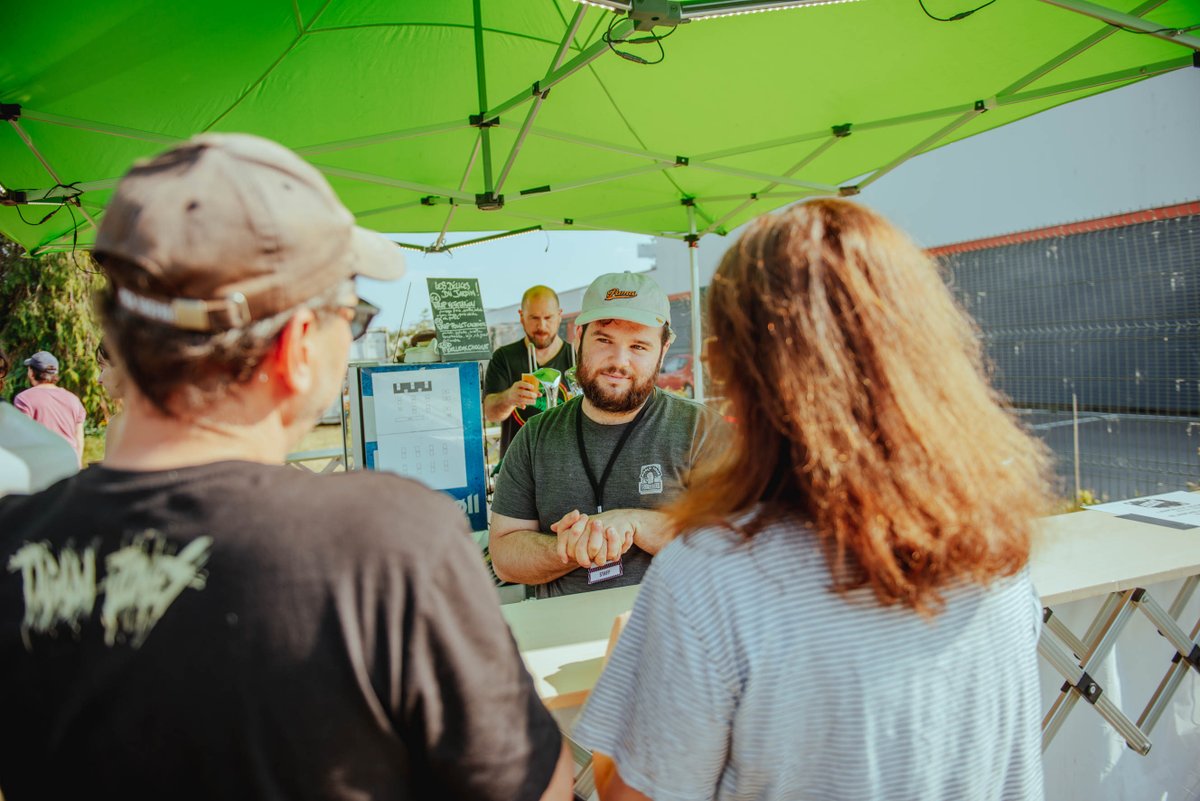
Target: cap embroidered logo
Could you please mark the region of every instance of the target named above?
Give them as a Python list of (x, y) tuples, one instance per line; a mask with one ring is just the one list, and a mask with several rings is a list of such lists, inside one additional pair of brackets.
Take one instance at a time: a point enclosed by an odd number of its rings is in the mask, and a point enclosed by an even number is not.
[(613, 288), (608, 290), (605, 296), (606, 301), (617, 299), (636, 298), (638, 295), (637, 291), (629, 290), (631, 291), (622, 290), (615, 288)]

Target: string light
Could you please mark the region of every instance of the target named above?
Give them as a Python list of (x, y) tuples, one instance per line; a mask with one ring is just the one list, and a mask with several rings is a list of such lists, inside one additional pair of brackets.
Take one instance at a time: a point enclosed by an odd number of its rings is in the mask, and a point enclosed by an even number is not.
[(758, 2), (738, 2), (738, 0), (729, 0), (709, 3), (700, 3), (683, 7), (683, 21), (692, 21), (753, 14), (783, 10), (857, 2), (859, 0), (784, 0), (780, 2), (772, 2), (765, 0)]

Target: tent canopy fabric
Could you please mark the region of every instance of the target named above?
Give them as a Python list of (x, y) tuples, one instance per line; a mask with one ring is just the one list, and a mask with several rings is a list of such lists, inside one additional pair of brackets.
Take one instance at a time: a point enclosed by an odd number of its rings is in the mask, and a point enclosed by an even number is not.
[[(914, 0), (867, 0), (697, 21), (641, 33), (619, 13), (566, 0), (274, 0), (160, 4), (145, 0), (49, 0), (7, 8), (0, 66), (0, 168), (0, 231), (35, 253), (89, 246), (116, 181), (131, 163), (201, 131), (246, 131), (284, 142), (321, 169), (362, 224), (427, 246), (442, 247), (453, 232), (543, 229), (614, 230), (683, 237), (693, 212), (698, 233), (724, 232), (760, 213), (815, 194), (851, 194), (915, 155), (1055, 106), (1195, 63), (1188, 36), (1171, 42), (1158, 35), (1200, 23), (1200, 0), (1106, 0), (1107, 8), (1157, 27), (1139, 32), (1038, 0), (1003, 0), (956, 22), (937, 22)], [(981, 4), (956, 0), (925, 0), (929, 13), (946, 18)]]

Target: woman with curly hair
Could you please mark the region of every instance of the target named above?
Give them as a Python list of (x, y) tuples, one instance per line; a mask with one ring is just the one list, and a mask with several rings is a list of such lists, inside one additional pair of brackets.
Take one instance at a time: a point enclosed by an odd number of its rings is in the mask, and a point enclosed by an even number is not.
[(1048, 471), (1044, 448), (1023, 430), (986, 378), (978, 333), (954, 301), (930, 258), (878, 214), (848, 201), (823, 198), (759, 219), (726, 254), (709, 289), (710, 365), (737, 422), (725, 459), (694, 479), (692, 490), (672, 511), (681, 536), (659, 553), (642, 587), (633, 614), (589, 702), (575, 735), (598, 754), (598, 776), (610, 756), (616, 768), (601, 781), (603, 799), (1040, 799), (1043, 795), (1036, 652), (1041, 610), (1027, 570), (1033, 521), (1047, 509)]

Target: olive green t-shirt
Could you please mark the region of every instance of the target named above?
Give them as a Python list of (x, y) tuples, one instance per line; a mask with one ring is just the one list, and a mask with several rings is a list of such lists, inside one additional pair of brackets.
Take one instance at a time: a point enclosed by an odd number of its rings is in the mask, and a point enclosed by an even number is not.
[[(618, 455), (604, 488), (604, 509), (655, 509), (674, 501), (688, 487), (689, 475), (698, 461), (711, 456), (715, 427), (723, 424), (718, 415), (702, 405), (656, 389), (647, 401), (648, 407)], [(538, 521), (538, 529), (553, 538), (549, 527), (574, 509), (589, 514), (597, 512), (597, 502), (578, 447), (576, 420), (582, 414), (580, 397), (531, 419), (515, 437), (504, 460), (492, 504), (493, 511), (512, 518)], [(652, 558), (635, 545), (622, 558), (624, 575), (589, 586), (587, 569), (578, 568), (552, 582), (534, 587), (538, 598), (639, 584)], [(594, 476), (598, 482), (626, 425), (602, 425), (583, 415), (583, 438)]]

